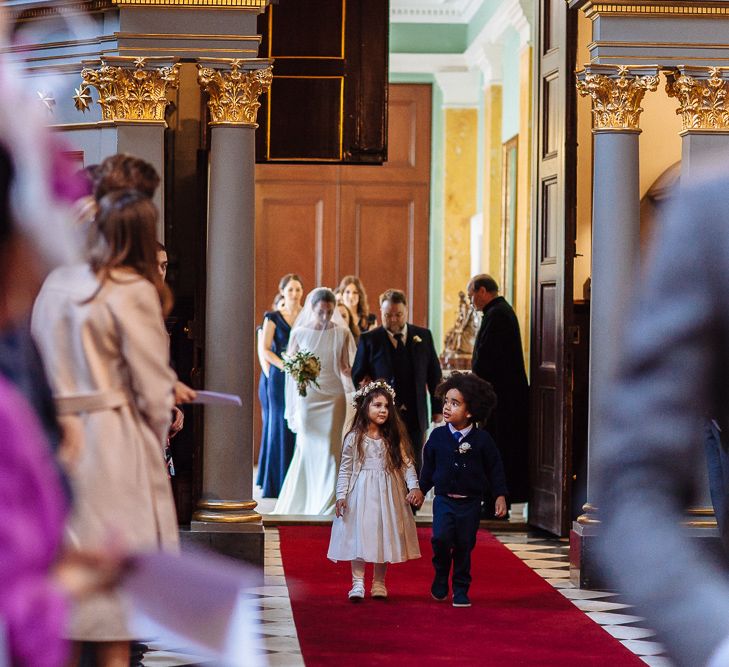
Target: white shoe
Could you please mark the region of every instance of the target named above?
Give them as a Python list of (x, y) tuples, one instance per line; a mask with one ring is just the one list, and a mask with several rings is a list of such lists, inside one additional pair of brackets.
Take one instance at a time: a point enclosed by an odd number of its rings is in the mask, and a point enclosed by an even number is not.
[(387, 598), (388, 594), (387, 589), (384, 583), (377, 581), (373, 581), (371, 588), (371, 597), (379, 599), (383, 599)]
[(351, 589), (348, 594), (348, 598), (353, 602), (358, 602), (363, 600), (365, 596), (365, 592), (364, 583), (361, 581), (354, 581)]

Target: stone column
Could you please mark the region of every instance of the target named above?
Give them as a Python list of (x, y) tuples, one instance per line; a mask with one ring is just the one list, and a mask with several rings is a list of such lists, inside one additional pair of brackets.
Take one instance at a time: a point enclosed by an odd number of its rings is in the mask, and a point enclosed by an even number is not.
[(193, 517), (191, 531), (209, 534), (208, 543), (215, 548), (250, 561), (263, 561), (263, 526), (252, 497), (253, 378), (254, 320), (255, 211), (254, 170), (255, 166), (254, 143), (259, 95), (269, 89), (271, 78), (270, 61), (214, 60), (198, 65), (198, 82), (209, 98), (211, 139), (207, 252), (206, 338), (204, 375), (206, 388), (243, 396), (243, 408), (210, 406), (205, 409), (203, 468), (203, 496)]
[(593, 149), (592, 268), (589, 389), (590, 393), (588, 439), (588, 500), (584, 514), (574, 523), (571, 538), (571, 572), (580, 585), (590, 586), (595, 584), (589, 540), (583, 538), (593, 535), (599, 520), (594, 516), (596, 509), (588, 502), (595, 477), (594, 454), (599, 447), (604, 409), (604, 391), (617, 365), (625, 313), (624, 308), (635, 280), (639, 249), (639, 118), (642, 110), (640, 104), (646, 91), (655, 91), (659, 80), (657, 67), (631, 67), (594, 64), (577, 73), (577, 88), (580, 94), (592, 98), (594, 144)]
[(168, 57), (154, 58), (111, 56), (101, 61), (99, 69), (85, 68), (81, 71), (82, 84), (73, 97), (77, 109), (85, 113), (92, 101), (90, 90), (92, 86), (97, 92), (102, 114), (102, 121), (109, 124), (108, 132), (112, 133), (108, 146), (109, 154), (120, 152), (132, 154), (151, 163), (160, 175), (161, 183), (153, 200), (160, 211), (158, 226), (158, 237), (163, 240), (165, 167), (164, 145), (165, 115), (168, 91), (178, 87), (180, 65)]
[[(669, 96), (677, 99), (679, 103), (676, 113), (682, 117), (682, 133), (681, 187), (688, 185), (706, 169), (716, 169), (716, 165), (725, 163), (729, 154), (729, 67), (691, 66), (681, 65), (667, 75), (666, 91)], [(689, 519), (686, 523), (690, 530), (701, 536), (719, 535), (709, 491), (707, 468), (703, 466), (704, 477), (697, 505), (688, 510)]]

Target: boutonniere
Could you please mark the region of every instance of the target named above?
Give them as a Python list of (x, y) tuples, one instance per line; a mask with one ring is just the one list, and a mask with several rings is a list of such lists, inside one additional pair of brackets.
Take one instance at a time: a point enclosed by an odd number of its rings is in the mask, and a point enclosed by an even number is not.
[(468, 452), (471, 448), (470, 444), (466, 442), (463, 442), (459, 445), (458, 450), (460, 454), (464, 454)]
[(418, 335), (414, 335), (412, 341), (417, 344), (422, 342), (422, 338)]

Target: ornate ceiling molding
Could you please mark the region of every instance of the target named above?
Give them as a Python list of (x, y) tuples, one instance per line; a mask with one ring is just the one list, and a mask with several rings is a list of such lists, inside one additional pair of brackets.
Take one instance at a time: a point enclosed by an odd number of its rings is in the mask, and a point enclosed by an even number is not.
[(425, 73), (437, 75), (456, 72), (481, 71), (483, 87), (501, 83), (503, 75), (502, 62), (502, 43), (507, 30), (514, 29), (519, 33), (521, 46), (526, 47), (531, 41), (531, 25), (532, 17), (527, 13), (530, 3), (524, 0), (503, 0), (497, 10), (463, 54), (394, 53), (390, 55), (390, 72), (414, 74)]
[(396, 23), (468, 23), (485, 1), (494, 1), (492, 0), (391, 0), (390, 11), (390, 21)]

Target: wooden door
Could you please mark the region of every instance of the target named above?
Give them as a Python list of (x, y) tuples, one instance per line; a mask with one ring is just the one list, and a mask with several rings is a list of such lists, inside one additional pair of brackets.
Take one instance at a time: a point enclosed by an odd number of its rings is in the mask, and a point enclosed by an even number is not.
[(409, 297), (409, 320), (421, 326), (427, 326), (428, 233), (422, 221), (427, 218), (428, 204), (428, 188), (419, 184), (403, 184), (381, 185), (342, 185), (341, 208), (342, 224), (340, 258), (343, 275), (351, 273), (360, 277), (369, 294), (370, 308), (377, 312), (377, 296), (389, 288), (402, 289)]
[(256, 137), (256, 158), (258, 162), (332, 162), (346, 164), (380, 164), (387, 159), (387, 118), (389, 14), (389, 0), (279, 0), (270, 4), (258, 20), (258, 30), (262, 37), (260, 56), (274, 58), (273, 81), (269, 93), (262, 96), (258, 119), (260, 127)]
[(559, 535), (565, 535), (569, 528), (569, 475), (571, 471), (572, 404), (571, 393), (571, 360), (568, 337), (572, 304), (575, 225), (575, 166), (576, 162), (574, 58), (576, 37), (576, 17), (563, 0), (543, 0), (539, 5), (539, 26), (536, 43), (535, 110), (535, 157), (535, 204), (533, 261), (530, 444), (530, 473), (532, 492), (529, 510), (529, 523)]
[[(258, 321), (270, 307), (281, 276), (292, 271), (301, 275), (306, 292), (319, 285), (336, 286), (344, 275), (359, 274), (368, 293), (370, 309), (379, 316), (378, 295), (389, 287), (405, 289), (409, 298), (410, 320), (419, 325), (427, 325), (428, 314), (429, 200), (432, 86), (420, 84), (398, 84), (389, 86), (388, 162), (381, 166), (259, 164), (256, 168), (256, 311)], [(256, 412), (254, 424), (254, 443), (260, 440), (260, 415)]]
[(256, 188), (256, 310), (259, 320), (270, 307), (281, 277), (288, 273), (296, 273), (301, 277), (305, 293), (320, 285), (332, 285), (336, 279), (336, 260), (338, 228), (337, 211), (338, 191), (334, 184), (314, 180), (310, 182), (269, 182)]

